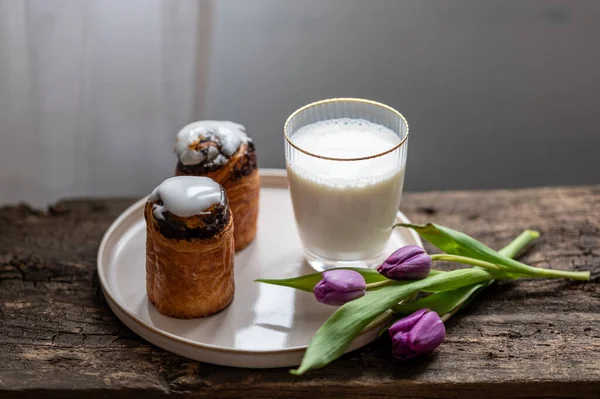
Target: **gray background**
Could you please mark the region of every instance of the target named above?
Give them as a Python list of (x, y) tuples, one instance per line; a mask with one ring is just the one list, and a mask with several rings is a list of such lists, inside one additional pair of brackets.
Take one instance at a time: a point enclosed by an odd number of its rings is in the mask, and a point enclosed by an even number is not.
[(599, 139), (597, 118), (600, 108), (600, 1), (497, 1), (485, 0), (421, 1), (374, 0), (250, 1), (81, 1), (55, 0), (19, 2), (0, 0), (0, 202), (25, 201), (41, 205), (66, 196), (143, 195), (173, 172), (172, 140), (178, 128), (195, 118), (230, 119), (244, 123), (257, 143), (261, 167), (284, 167), (282, 126), (289, 113), (309, 102), (329, 97), (352, 96), (378, 100), (399, 109), (407, 118), (411, 129), (406, 190), (510, 188), (514, 187), (600, 183)]

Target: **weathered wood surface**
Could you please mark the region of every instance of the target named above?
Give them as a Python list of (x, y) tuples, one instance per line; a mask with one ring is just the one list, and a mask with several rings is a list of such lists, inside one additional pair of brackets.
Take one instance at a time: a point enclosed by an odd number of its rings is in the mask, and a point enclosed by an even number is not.
[(95, 258), (100, 239), (111, 222), (133, 200), (88, 200), (64, 201), (42, 213), (23, 206), (0, 208), (0, 397), (105, 397), (158, 397), (168, 394), (182, 394), (197, 397), (378, 397), (395, 396), (418, 397), (600, 397), (600, 186), (479, 192), (436, 192), (405, 195), (403, 209), (414, 222), (434, 221), (466, 232), (494, 247), (500, 247), (527, 227), (542, 231), (540, 242), (523, 258), (531, 264), (561, 269), (592, 270), (592, 282), (584, 283), (559, 280), (525, 281), (493, 285), (459, 315), (447, 322), (448, 340), (433, 355), (404, 364), (391, 359), (388, 339), (384, 338), (329, 365), (302, 378), (289, 375), (286, 369), (264, 370), (233, 369), (191, 361), (152, 346), (133, 334), (116, 319), (103, 299), (95, 271)]

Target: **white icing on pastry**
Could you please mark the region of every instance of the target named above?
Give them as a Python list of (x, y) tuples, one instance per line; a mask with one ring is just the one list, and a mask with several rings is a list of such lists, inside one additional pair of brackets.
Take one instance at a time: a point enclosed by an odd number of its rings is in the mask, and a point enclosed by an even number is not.
[(182, 217), (187, 217), (202, 214), (208, 214), (207, 209), (216, 204), (222, 203), (223, 197), (222, 187), (212, 179), (207, 177), (185, 176), (176, 176), (168, 179), (161, 183), (151, 194), (149, 200), (152, 201), (162, 200), (163, 205), (153, 204), (153, 214), (158, 219), (164, 219), (163, 212), (168, 211), (175, 215)]
[[(226, 164), (230, 156), (236, 152), (242, 143), (249, 143), (251, 140), (246, 133), (246, 129), (243, 125), (228, 121), (220, 121), (206, 120), (191, 123), (182, 128), (178, 133), (175, 146), (176, 152), (181, 163), (185, 165), (196, 165), (205, 162), (210, 162), (216, 165), (222, 165)], [(220, 152), (217, 147), (211, 146), (203, 150), (198, 151), (193, 147), (202, 140), (208, 140), (216, 142), (220, 145)]]

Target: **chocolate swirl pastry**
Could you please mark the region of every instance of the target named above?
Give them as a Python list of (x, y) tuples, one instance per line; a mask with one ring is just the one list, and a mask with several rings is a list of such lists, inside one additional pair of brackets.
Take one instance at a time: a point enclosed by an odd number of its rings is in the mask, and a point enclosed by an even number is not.
[(230, 121), (198, 121), (185, 126), (178, 134), (175, 146), (178, 159), (176, 170), (176, 175), (206, 176), (213, 179), (224, 187), (227, 193), (234, 220), (234, 238), (236, 251), (244, 248), (251, 243), (256, 234), (256, 230), (260, 184), (255, 146), (247, 134), (244, 126)]
[[(222, 194), (224, 199), (223, 203), (217, 204), (207, 209), (205, 213), (185, 218), (180, 217), (167, 211), (162, 214), (162, 219), (155, 218), (154, 221), (159, 232), (165, 237), (170, 239), (190, 241), (194, 239), (208, 239), (213, 237), (225, 228), (230, 221), (231, 217), (231, 213), (225, 192), (225, 190), (221, 187)], [(155, 201), (151, 202), (152, 207), (161, 207), (165, 204), (160, 198)]]
[(146, 250), (146, 285), (148, 297), (159, 312), (165, 315), (178, 318), (192, 318), (210, 315), (224, 308), (231, 302), (234, 292), (234, 257), (233, 220), (225, 190), (211, 179), (204, 177), (193, 177), (184, 176), (167, 179), (153, 192), (146, 204), (144, 211), (147, 229)]

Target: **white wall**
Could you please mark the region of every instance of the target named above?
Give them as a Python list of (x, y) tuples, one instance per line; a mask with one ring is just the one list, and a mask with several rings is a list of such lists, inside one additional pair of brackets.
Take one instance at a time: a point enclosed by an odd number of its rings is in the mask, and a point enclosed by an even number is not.
[(217, 117), (236, 116), (260, 136), (259, 148), (275, 156), (264, 161), (269, 167), (283, 164), (281, 126), (286, 116), (296, 108), (310, 101), (334, 96), (356, 96), (376, 99), (396, 107), (407, 117), (411, 130), (407, 190), (465, 188), (514, 187), (537, 185), (600, 183), (600, 158), (595, 154), (600, 142), (600, 127), (596, 121), (600, 92), (600, 1), (480, 1), (476, 0), (430, 1), (306, 1), (290, 3), (273, 0), (256, 2), (222, 2), (218, 9), (214, 49), (206, 112)]
[(407, 117), (411, 130), (406, 189), (411, 190), (600, 183), (600, 159), (595, 152), (600, 142), (596, 120), (600, 90), (600, 3), (596, 1), (478, 1), (316, 0), (296, 2), (271, 0), (167, 1), (154, 0), (102, 1), (48, 0), (0, 1), (0, 202), (29, 201), (40, 205), (62, 196), (101, 195), (142, 195), (173, 171), (172, 138), (177, 128), (195, 118), (229, 118), (246, 124), (257, 143), (261, 166), (283, 167), (282, 123), (290, 112), (308, 102), (328, 97), (351, 96), (371, 98), (396, 107)]

